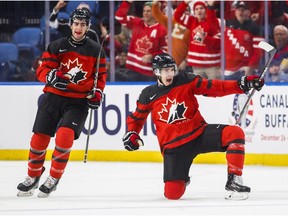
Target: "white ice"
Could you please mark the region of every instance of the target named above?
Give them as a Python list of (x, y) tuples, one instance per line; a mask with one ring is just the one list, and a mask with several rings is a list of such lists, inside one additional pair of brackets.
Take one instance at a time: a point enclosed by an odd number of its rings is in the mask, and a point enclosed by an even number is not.
[[(27, 161), (0, 161), (0, 215), (288, 215), (288, 167), (245, 166), (243, 176), (244, 184), (251, 187), (251, 193), (248, 200), (240, 201), (224, 200), (226, 177), (226, 165), (211, 165), (193, 164), (190, 171), (191, 183), (187, 188), (186, 192), (180, 200), (174, 201), (165, 199), (163, 195), (163, 183), (162, 178), (163, 168), (161, 163), (89, 162), (69, 162), (69, 163), (56, 191), (48, 198), (37, 198), (38, 191), (31, 197), (20, 198), (16, 196), (17, 192), (16, 186), (26, 177)], [(45, 163), (47, 169), (40, 182), (44, 181), (48, 175), (50, 160)]]

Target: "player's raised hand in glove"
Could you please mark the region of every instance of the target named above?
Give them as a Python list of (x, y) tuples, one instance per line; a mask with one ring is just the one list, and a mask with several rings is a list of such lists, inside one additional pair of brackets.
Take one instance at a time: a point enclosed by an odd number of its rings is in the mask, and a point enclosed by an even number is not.
[(144, 146), (144, 142), (143, 141), (140, 137), (138, 133), (134, 131), (128, 131), (123, 137), (122, 139), (124, 146), (126, 150), (131, 151), (138, 150), (140, 146)]
[(245, 92), (248, 91), (253, 88), (259, 91), (261, 90), (265, 82), (264, 79), (261, 79), (261, 81), (259, 76), (243, 76), (238, 80), (238, 84), (240, 88), (241, 89)]
[(47, 73), (46, 78), (46, 83), (51, 86), (60, 90), (66, 90), (67, 87), (70, 81), (69, 76), (65, 76), (67, 75), (61, 71), (57, 69), (54, 69)]
[(89, 108), (94, 109), (98, 109), (100, 106), (103, 100), (103, 92), (99, 89), (94, 89), (88, 93), (87, 98), (88, 99), (87, 102)]

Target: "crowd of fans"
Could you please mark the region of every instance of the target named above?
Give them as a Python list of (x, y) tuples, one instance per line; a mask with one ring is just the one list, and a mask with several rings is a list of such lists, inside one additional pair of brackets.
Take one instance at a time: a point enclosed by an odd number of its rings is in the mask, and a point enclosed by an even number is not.
[[(154, 0), (150, 2), (128, 0), (126, 1), (114, 1), (115, 20), (113, 40), (109, 31), (110, 27), (109, 1), (95, 1), (92, 5), (90, 1), (79, 1), (75, 8), (83, 8), (89, 11), (93, 17), (91, 25), (87, 36), (100, 43), (104, 40), (103, 46), (107, 58), (107, 62), (115, 64), (115, 71), (111, 71), (108, 63), (109, 79), (114, 72), (114, 81), (151, 81), (156, 80), (152, 71), (151, 61), (155, 55), (164, 52), (171, 52), (181, 73), (194, 73), (210, 79), (237, 79), (243, 75), (257, 74), (260, 67), (264, 62), (264, 52), (256, 46), (264, 38), (265, 10), (265, 1), (224, 1), (224, 14), (225, 22), (221, 22), (220, 1), (199, 1), (195, 0), (171, 1), (170, 8), (167, 1)], [(288, 1), (268, 1), (269, 31), (268, 42), (276, 48), (277, 52), (270, 66), (266, 81), (275, 82), (288, 82)], [(67, 9), (69, 1), (60, 0), (52, 3), (49, 25), (52, 32), (57, 30), (57, 37), (70, 36), (69, 13)], [(28, 73), (26, 65), (25, 72), (18, 68), (18, 73), (25, 73), (19, 79), (11, 78), (5, 81), (36, 81), (33, 75), (31, 76), (37, 67), (40, 56), (35, 56), (34, 62), (30, 63)], [(221, 40), (224, 40), (225, 49), (224, 58), (225, 70), (221, 72)], [(111, 40), (114, 41), (114, 58), (115, 62), (110, 62)], [(224, 30), (221, 29), (221, 23), (225, 23)], [(0, 66), (0, 73), (6, 68)], [(172, 46), (168, 48), (169, 42)]]

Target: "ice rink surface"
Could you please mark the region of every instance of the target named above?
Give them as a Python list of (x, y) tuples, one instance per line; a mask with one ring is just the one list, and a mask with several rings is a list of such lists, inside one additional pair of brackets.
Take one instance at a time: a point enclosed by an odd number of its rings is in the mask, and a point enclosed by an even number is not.
[[(288, 167), (245, 166), (243, 176), (244, 184), (251, 187), (250, 199), (242, 201), (224, 200), (226, 177), (226, 165), (209, 165), (193, 164), (190, 171), (191, 183), (187, 188), (186, 192), (180, 200), (173, 201), (165, 199), (163, 195), (163, 184), (162, 177), (163, 169), (161, 163), (90, 162), (69, 162), (66, 170), (60, 182), (56, 191), (51, 194), (49, 198), (37, 198), (38, 189), (32, 197), (20, 198), (16, 196), (18, 184), (26, 177), (27, 161), (0, 161), (0, 215), (180, 215), (288, 215)], [(48, 175), (47, 168), (40, 181), (41, 184)], [(45, 166), (49, 169), (51, 161), (46, 161)]]

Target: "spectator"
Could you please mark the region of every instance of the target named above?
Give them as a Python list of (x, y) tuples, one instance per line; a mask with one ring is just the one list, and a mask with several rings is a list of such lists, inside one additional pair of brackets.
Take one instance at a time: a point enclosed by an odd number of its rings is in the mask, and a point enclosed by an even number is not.
[(276, 55), (275, 53), (274, 59), (281, 62), (283, 59), (288, 58), (288, 28), (283, 25), (276, 25), (273, 31), (273, 35), (274, 39), (275, 47), (277, 50)]
[(128, 69), (126, 68), (126, 64), (128, 49), (128, 45), (123, 45), (120, 53), (118, 53), (115, 59), (115, 69), (116, 71), (115, 76), (116, 81), (126, 80), (130, 79), (129, 78), (127, 74)]
[(123, 45), (121, 49), (121, 52), (118, 54), (117, 55), (115, 60), (116, 69), (119, 68), (126, 68), (127, 53), (128, 51), (128, 45)]
[(288, 82), (288, 75), (283, 73), (283, 72), (280, 67), (280, 61), (274, 60), (273, 59), (268, 69), (268, 75), (267, 82)]
[[(63, 19), (57, 19), (57, 17), (59, 10), (67, 5), (67, 3), (63, 0), (59, 0), (55, 7), (53, 9), (52, 13), (50, 14), (49, 21), (49, 26), (57, 30), (61, 33), (63, 37), (70, 37), (71, 35), (71, 31), (69, 23), (69, 20)], [(91, 25), (90, 25), (87, 32), (87, 37), (91, 38), (93, 40), (99, 43), (100, 42), (99, 37), (99, 32), (96, 27), (97, 26)], [(91, 13), (89, 5), (83, 2), (78, 5), (77, 9), (80, 9), (85, 8)]]
[(177, 22), (186, 27), (190, 30), (190, 41), (188, 55), (187, 59), (188, 65), (192, 67), (194, 73), (203, 77), (210, 79), (221, 79), (221, 75), (220, 66), (221, 63), (220, 58), (220, 26), (219, 21), (214, 10), (208, 9), (206, 3), (202, 1), (197, 1), (193, 4), (193, 8), (194, 16), (185, 14), (185, 11), (188, 5), (192, 1), (186, 0), (179, 5), (174, 13), (174, 17)]
[(143, 7), (143, 18), (132, 16), (127, 15), (133, 1), (123, 1), (120, 6), (116, 12), (116, 18), (121, 24), (125, 26), (129, 29), (131, 29), (131, 37), (126, 64), (126, 68), (128, 69), (127, 74), (130, 79), (121, 81), (151, 81), (155, 80), (152, 69), (152, 60), (155, 55), (161, 53), (165, 52), (167, 48), (166, 40), (165, 40), (167, 33), (165, 27), (156, 22), (156, 21), (152, 15), (151, 6), (152, 8), (152, 2), (146, 2)]
[[(249, 7), (251, 11), (250, 17), (252, 21), (253, 21), (260, 25), (263, 25), (264, 18), (264, 14), (265, 8), (264, 9), (265, 3), (264, 1), (244, 1)], [(226, 20), (235, 19), (235, 12), (238, 1), (224, 1), (224, 17)], [(220, 17), (220, 1), (212, 1), (215, 7), (216, 11), (217, 17)], [(271, 1), (268, 1), (268, 8), (272, 7), (271, 6)], [(270, 17), (271, 14), (271, 13), (272, 12), (268, 11)]]
[[(174, 18), (172, 18), (172, 56), (175, 60), (179, 70), (181, 69), (181, 70), (186, 67), (186, 59), (188, 51), (190, 32), (186, 27), (176, 22)], [(152, 6), (152, 15), (158, 22), (159, 23), (163, 25), (168, 29), (168, 18), (161, 10), (162, 5), (163, 5), (162, 1), (154, 0)], [(189, 15), (190, 13), (190, 8), (188, 5), (186, 8), (186, 14)]]
[(226, 64), (224, 76), (225, 80), (237, 80), (244, 75), (251, 75), (255, 72), (253, 71), (258, 68), (260, 60), (264, 52), (257, 46), (259, 42), (264, 39), (261, 35), (260, 29), (258, 25), (250, 19), (250, 11), (248, 5), (242, 1), (237, 3), (236, 7), (235, 14), (236, 19), (226, 20), (225, 41), (225, 54)]

